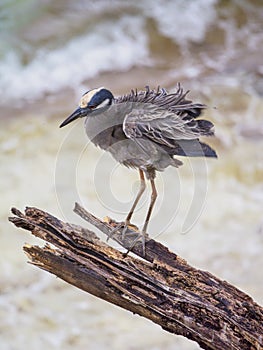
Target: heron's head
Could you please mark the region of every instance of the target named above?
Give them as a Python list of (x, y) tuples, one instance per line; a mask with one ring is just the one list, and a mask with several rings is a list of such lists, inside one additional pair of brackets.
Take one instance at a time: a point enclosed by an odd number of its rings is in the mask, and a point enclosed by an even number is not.
[(79, 107), (59, 126), (62, 127), (79, 118), (93, 115), (101, 113), (107, 109), (111, 105), (114, 98), (111, 92), (103, 87), (98, 88), (90, 90), (85, 93), (80, 100)]

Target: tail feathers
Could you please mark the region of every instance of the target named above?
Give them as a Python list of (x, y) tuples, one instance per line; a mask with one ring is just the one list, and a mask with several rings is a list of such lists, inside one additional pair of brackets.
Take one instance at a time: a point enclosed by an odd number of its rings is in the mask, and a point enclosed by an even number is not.
[(201, 114), (204, 107), (203, 105), (198, 106), (197, 104), (196, 108), (194, 108), (187, 110), (187, 113), (190, 117), (195, 118), (199, 117)]
[(194, 157), (212, 157), (217, 158), (217, 155), (215, 151), (208, 145), (199, 141), (198, 139), (194, 140), (185, 140), (177, 141), (178, 146), (175, 149), (174, 155), (175, 154), (176, 155)]
[(209, 136), (213, 136), (214, 134), (214, 124), (211, 122), (207, 120), (201, 119), (195, 119), (189, 115), (189, 113), (182, 118), (185, 123), (186, 121), (187, 126), (190, 127), (192, 132), (196, 133), (196, 135)]
[(199, 119), (201, 120), (197, 120), (198, 127), (201, 135), (210, 136), (214, 135), (214, 124), (211, 122), (207, 120), (205, 120)]

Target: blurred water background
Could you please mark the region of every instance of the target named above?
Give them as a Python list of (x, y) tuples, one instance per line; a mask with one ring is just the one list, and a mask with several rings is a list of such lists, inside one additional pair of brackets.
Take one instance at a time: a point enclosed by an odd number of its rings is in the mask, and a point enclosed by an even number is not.
[[(237, 286), (253, 297), (257, 302), (262, 303), (263, 229), (263, 99), (263, 6), (260, 0), (221, 1), (217, 0), (96, 1), (2, 0), (0, 6), (0, 86), (1, 194), (0, 269), (1, 273), (0, 296), (0, 349), (76, 349), (199, 349), (196, 343), (169, 334), (150, 322), (97, 299), (27, 264), (21, 248), (25, 242), (40, 242), (7, 223), (10, 207), (37, 206), (65, 220), (86, 225), (71, 212), (76, 199), (96, 215), (102, 217), (108, 215), (121, 220), (130, 206), (138, 187), (138, 172), (117, 165), (110, 156), (90, 145), (85, 135), (82, 120), (64, 129), (58, 129), (59, 124), (75, 109), (81, 94), (91, 88), (106, 86), (116, 95), (128, 92), (132, 88), (143, 88), (146, 84), (174, 89), (178, 82), (191, 91), (190, 97), (209, 106), (205, 114), (216, 125), (216, 139), (207, 141), (218, 150), (218, 160), (183, 160), (186, 165), (178, 170), (170, 169), (158, 175), (157, 184), (160, 194), (148, 232), (195, 266), (209, 271)], [(147, 204), (147, 194), (136, 212), (134, 221), (140, 225), (144, 217)]]

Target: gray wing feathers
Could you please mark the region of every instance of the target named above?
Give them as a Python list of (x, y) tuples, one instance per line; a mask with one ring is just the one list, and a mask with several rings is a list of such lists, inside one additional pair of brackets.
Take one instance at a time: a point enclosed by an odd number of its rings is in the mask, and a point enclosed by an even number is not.
[(165, 109), (178, 114), (187, 112), (188, 115), (192, 117), (198, 117), (201, 113), (202, 109), (206, 108), (206, 106), (202, 104), (198, 103), (193, 103), (185, 98), (189, 91), (184, 92), (179, 83), (176, 93), (169, 93), (163, 88), (159, 87), (155, 90), (156, 89), (151, 89), (147, 85), (144, 91), (131, 90), (131, 93), (127, 94), (115, 99), (115, 103), (135, 102), (140, 103), (148, 103)]
[(170, 147), (174, 147), (175, 140), (191, 140), (196, 139), (200, 136), (205, 135), (212, 135), (213, 124), (210, 122), (202, 120), (188, 119), (184, 120), (182, 117), (168, 111), (158, 109), (153, 107), (151, 111), (149, 111), (149, 107), (144, 109), (135, 109), (125, 116), (123, 126), (123, 130), (128, 138), (135, 138), (146, 137), (160, 144)]
[(169, 145), (173, 144), (172, 140), (189, 140), (198, 138), (200, 136), (212, 136), (214, 132), (212, 123), (206, 120), (195, 118), (199, 117), (205, 105), (197, 103), (192, 103), (192, 101), (185, 99), (188, 91), (184, 92), (179, 83), (176, 93), (168, 93), (164, 88), (150, 89), (147, 85), (144, 91), (131, 90), (131, 93), (120, 97), (115, 100), (115, 105), (123, 105), (132, 103), (132, 107), (124, 119), (123, 130), (127, 137), (132, 138), (136, 138), (144, 136), (162, 144)]
[(130, 94), (122, 96), (115, 101), (115, 105), (120, 107), (129, 105), (129, 109), (126, 110), (126, 115), (123, 122), (123, 130), (127, 138), (135, 140), (139, 138), (150, 140), (164, 147), (169, 153), (187, 156), (207, 156), (216, 157), (216, 153), (208, 145), (202, 144), (199, 140), (200, 136), (214, 136), (214, 126), (212, 122), (202, 119), (198, 119), (205, 106), (197, 103), (195, 104), (185, 98), (188, 92), (184, 93), (179, 84), (176, 93), (169, 94), (165, 89), (158, 87), (157, 90), (152, 90), (148, 87), (143, 91), (132, 90)]

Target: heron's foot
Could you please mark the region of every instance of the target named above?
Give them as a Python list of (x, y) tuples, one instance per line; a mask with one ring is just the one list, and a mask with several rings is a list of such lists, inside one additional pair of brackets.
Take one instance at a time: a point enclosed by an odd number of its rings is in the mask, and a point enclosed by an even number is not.
[(125, 237), (125, 233), (126, 235), (127, 231), (133, 231), (138, 232), (139, 230), (137, 226), (130, 223), (131, 222), (126, 221), (125, 222), (115, 223), (114, 227), (108, 236), (106, 241), (107, 241), (111, 238), (112, 238), (114, 234), (115, 234), (119, 231), (121, 231), (121, 237), (122, 241)]
[[(113, 227), (106, 240), (108, 243), (108, 240), (112, 238), (116, 233), (120, 234), (121, 232), (121, 240), (124, 241), (126, 234), (130, 236), (129, 238), (129, 242), (133, 241), (132, 242), (127, 250), (124, 254), (124, 257), (126, 257), (130, 251), (134, 248), (137, 243), (140, 244), (141, 242), (142, 250), (142, 255), (145, 256), (145, 247), (146, 237), (148, 237), (147, 233), (143, 231), (140, 231), (138, 227), (135, 225), (126, 220), (126, 221), (121, 222), (117, 222), (112, 219), (108, 217), (107, 217), (103, 219), (106, 222), (112, 227)], [(135, 235), (135, 238), (132, 240), (131, 235)]]
[(141, 242), (142, 250), (142, 255), (145, 256), (145, 249), (146, 237), (148, 236), (146, 232), (142, 231), (143, 232), (139, 232), (137, 237), (134, 240), (128, 249), (124, 254), (124, 257), (126, 257), (129, 253), (135, 246), (137, 243)]

